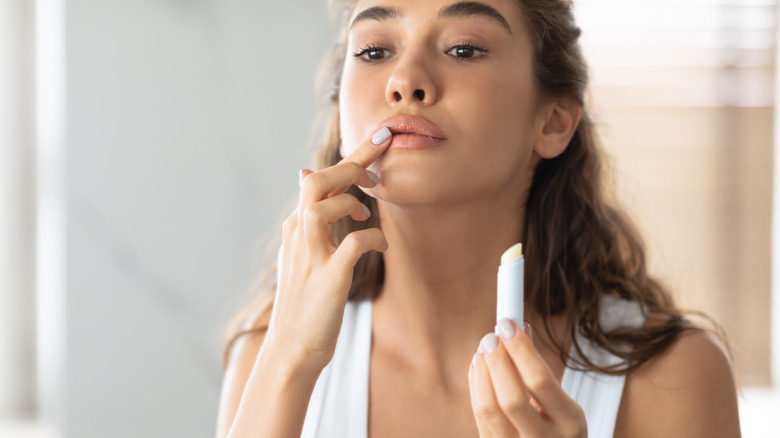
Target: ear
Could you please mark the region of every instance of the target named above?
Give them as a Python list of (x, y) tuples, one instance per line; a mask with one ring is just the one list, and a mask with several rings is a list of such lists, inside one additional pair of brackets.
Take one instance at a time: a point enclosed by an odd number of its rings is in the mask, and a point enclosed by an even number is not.
[(535, 152), (543, 158), (548, 159), (554, 158), (564, 152), (576, 130), (579, 124), (582, 108), (578, 100), (570, 97), (561, 97), (543, 104), (537, 120), (534, 148)]

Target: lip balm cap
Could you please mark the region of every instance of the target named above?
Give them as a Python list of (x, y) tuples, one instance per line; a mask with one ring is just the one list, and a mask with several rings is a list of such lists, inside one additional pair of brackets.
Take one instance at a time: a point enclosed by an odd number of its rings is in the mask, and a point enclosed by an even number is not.
[(507, 264), (523, 255), (522, 250), (522, 243), (517, 243), (508, 249), (502, 254), (501, 259), (501, 265)]

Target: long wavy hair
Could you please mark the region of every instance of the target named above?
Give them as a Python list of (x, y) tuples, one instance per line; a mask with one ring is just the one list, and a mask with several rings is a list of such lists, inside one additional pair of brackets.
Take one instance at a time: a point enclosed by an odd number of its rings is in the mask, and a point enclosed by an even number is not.
[[(534, 84), (542, 96), (576, 98), (583, 107), (581, 120), (565, 151), (555, 158), (542, 160), (535, 170), (527, 202), (523, 238), (526, 261), (526, 306), (539, 313), (545, 322), (544, 327), (566, 366), (612, 374), (627, 374), (669, 347), (683, 331), (698, 328), (685, 318), (666, 289), (648, 273), (644, 245), (638, 231), (623, 211), (617, 208), (605, 184), (603, 157), (593, 123), (588, 114), (584, 97), (588, 82), (588, 70), (578, 42), (581, 31), (574, 22), (571, 2), (566, 0), (517, 0), (534, 47)], [(339, 106), (338, 95), (346, 52), (346, 22), (354, 5), (350, 0), (329, 0), (331, 18), (336, 20), (340, 29), (321, 67), (318, 85), (323, 104), (320, 119), (324, 126), (314, 167), (320, 169), (337, 164), (340, 160)], [(644, 312), (662, 316), (660, 323), (644, 327), (605, 329), (599, 323), (602, 298), (608, 295), (638, 302)], [(242, 335), (265, 331), (268, 326), (258, 325), (256, 315), (271, 311), (276, 287), (273, 268), (267, 274), (255, 301), (236, 317), (229, 329), (225, 355), (227, 359), (232, 344)], [(371, 251), (363, 255), (355, 266), (349, 300), (375, 299), (380, 292), (384, 277), (383, 254)], [(353, 186), (349, 191), (373, 213), (367, 221), (354, 221), (349, 216), (333, 224), (334, 239), (339, 244), (350, 231), (380, 226), (376, 200)], [(580, 350), (577, 334), (624, 360), (621, 364), (606, 368), (593, 363)], [(564, 339), (554, 333), (549, 324), (550, 316), (565, 316), (567, 336), (579, 353), (579, 359), (569, 358)]]

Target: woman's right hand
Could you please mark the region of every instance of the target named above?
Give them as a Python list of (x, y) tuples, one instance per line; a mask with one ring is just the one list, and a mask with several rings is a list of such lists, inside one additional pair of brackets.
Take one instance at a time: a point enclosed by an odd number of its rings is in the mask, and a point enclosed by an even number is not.
[(368, 208), (345, 190), (354, 185), (370, 188), (377, 184), (379, 178), (366, 168), (383, 153), (392, 141), (390, 130), (383, 128), (336, 165), (314, 172), (307, 170), (301, 171), (301, 188), (297, 210), (283, 223), (283, 242), (279, 252), (276, 297), (263, 350), (277, 359), (293, 361), (293, 365), (319, 373), (333, 357), (353, 276), (354, 267), (361, 255), (371, 250), (384, 252), (389, 246), (381, 229), (373, 228), (350, 232), (337, 247), (332, 234), (332, 223), (347, 215), (358, 221), (367, 220), (369, 216)]

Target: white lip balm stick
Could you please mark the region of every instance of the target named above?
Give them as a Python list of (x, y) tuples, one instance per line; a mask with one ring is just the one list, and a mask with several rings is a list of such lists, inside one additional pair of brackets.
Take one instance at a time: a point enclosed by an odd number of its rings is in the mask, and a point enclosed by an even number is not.
[(508, 318), (513, 320), (521, 327), (523, 327), (524, 317), (524, 258), (522, 252), (522, 243), (517, 243), (504, 252), (501, 258), (501, 264), (498, 269), (497, 294), (497, 322), (504, 318)]

